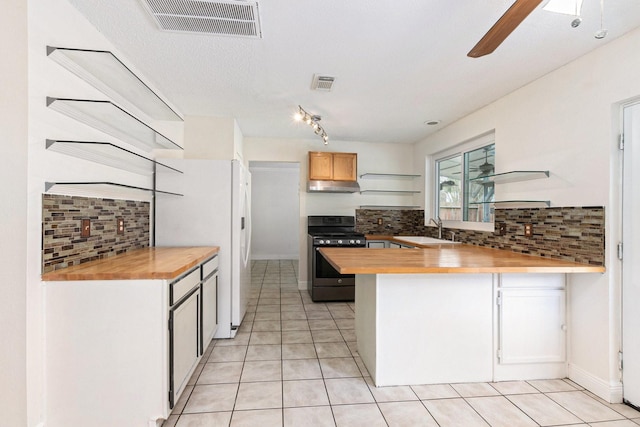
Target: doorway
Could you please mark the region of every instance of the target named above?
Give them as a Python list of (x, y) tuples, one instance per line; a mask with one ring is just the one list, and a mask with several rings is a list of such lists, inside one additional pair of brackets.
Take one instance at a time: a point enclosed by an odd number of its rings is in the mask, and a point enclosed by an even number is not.
[(300, 163), (294, 162), (250, 161), (249, 166), (252, 178), (252, 195), (251, 199), (252, 209), (252, 260), (298, 260), (300, 251), (299, 234), (300, 212)]
[(637, 220), (640, 216), (640, 142), (640, 102), (623, 107), (624, 156), (623, 165), (623, 211), (622, 230), (624, 249), (622, 265), (622, 328), (624, 401), (636, 407), (640, 407), (640, 248), (635, 242), (640, 241), (640, 225)]

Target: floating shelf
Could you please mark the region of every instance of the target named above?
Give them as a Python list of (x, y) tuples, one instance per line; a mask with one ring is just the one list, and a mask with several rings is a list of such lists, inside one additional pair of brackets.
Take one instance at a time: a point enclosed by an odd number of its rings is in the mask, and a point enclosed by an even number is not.
[(115, 56), (110, 51), (74, 49), (47, 46), (47, 55), (52, 59), (87, 82), (117, 102), (126, 105), (131, 104), (151, 118), (157, 120), (180, 121), (184, 120), (151, 89)]
[(550, 201), (546, 200), (545, 201), (535, 200), (507, 200), (503, 201), (483, 202), (473, 202), (468, 204), (472, 205), (476, 205), (493, 204), (496, 208), (503, 207), (512, 207), (525, 205), (528, 206), (538, 206), (543, 205), (546, 207), (550, 207)]
[(107, 142), (71, 141), (52, 140), (46, 139), (46, 149), (67, 155), (101, 164), (144, 175), (151, 175), (156, 167), (160, 166), (179, 173), (183, 172), (146, 157)]
[(374, 205), (362, 205), (361, 204), (360, 209), (375, 209), (394, 210), (413, 209), (417, 209), (421, 207), (419, 206), (396, 206)]
[(120, 199), (128, 199), (131, 195), (122, 195), (122, 189), (135, 191), (141, 194), (163, 194), (175, 196), (182, 196), (182, 194), (163, 191), (128, 185), (110, 182), (45, 182), (45, 193), (50, 193), (68, 195), (80, 195), (87, 196), (88, 193), (94, 196), (99, 196), (107, 198)]
[(361, 190), (360, 192), (361, 194), (368, 193), (382, 193), (403, 194), (408, 195), (411, 194), (417, 194), (421, 193), (420, 191), (412, 190)]
[(149, 151), (156, 149), (183, 149), (180, 146), (119, 107), (109, 101), (68, 99), (47, 97), (47, 106), (57, 111), (137, 147)]
[(360, 178), (375, 177), (401, 178), (414, 178), (419, 177), (422, 175), (408, 174), (402, 174), (382, 173), (365, 173), (360, 175)]
[(547, 178), (549, 177), (549, 170), (545, 171), (514, 171), (490, 175), (484, 177), (474, 178), (469, 180), (470, 182), (483, 184), (487, 183), (503, 183), (516, 182), (536, 179)]

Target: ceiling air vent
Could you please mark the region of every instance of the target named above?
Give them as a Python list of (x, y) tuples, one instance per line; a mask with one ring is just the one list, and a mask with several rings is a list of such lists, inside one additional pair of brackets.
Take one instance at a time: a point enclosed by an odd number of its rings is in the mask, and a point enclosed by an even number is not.
[(254, 1), (226, 0), (219, 1), (199, 0), (141, 0), (141, 2), (152, 16), (161, 30), (169, 31), (253, 38), (262, 38), (258, 9), (258, 3)]
[(312, 85), (312, 90), (327, 91), (331, 91), (335, 78), (330, 76), (324, 76), (315, 74), (313, 78)]

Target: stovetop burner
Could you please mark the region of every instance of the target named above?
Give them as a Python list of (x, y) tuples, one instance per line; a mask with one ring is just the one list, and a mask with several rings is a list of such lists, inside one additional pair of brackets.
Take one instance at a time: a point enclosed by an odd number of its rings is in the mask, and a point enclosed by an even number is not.
[(366, 245), (364, 234), (355, 231), (355, 218), (347, 216), (308, 216), (308, 233), (313, 246), (352, 246), (357, 247)]

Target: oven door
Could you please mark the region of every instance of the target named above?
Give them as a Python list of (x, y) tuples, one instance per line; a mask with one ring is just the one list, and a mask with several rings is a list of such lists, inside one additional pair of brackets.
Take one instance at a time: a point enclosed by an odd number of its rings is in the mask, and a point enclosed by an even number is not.
[(313, 247), (313, 258), (312, 262), (313, 264), (312, 269), (313, 275), (312, 280), (314, 286), (342, 286), (355, 285), (355, 275), (351, 274), (341, 274), (334, 268), (331, 265), (322, 255), (319, 251), (320, 247)]

